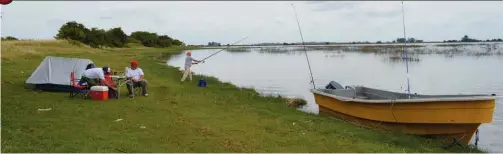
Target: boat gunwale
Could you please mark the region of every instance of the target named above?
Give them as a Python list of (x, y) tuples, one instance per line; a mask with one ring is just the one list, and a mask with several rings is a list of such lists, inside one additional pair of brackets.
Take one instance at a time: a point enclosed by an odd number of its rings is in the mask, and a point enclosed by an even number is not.
[(415, 103), (434, 102), (438, 102), (459, 101), (477, 101), (490, 100), (494, 100), (498, 98), (502, 96), (471, 96), (455, 97), (433, 98), (426, 98), (404, 99), (391, 99), (377, 100), (373, 100), (357, 98), (353, 98), (342, 96), (340, 96), (320, 91), (322, 89), (309, 89), (312, 93), (324, 96), (330, 97), (336, 99), (340, 101), (347, 102), (369, 103)]

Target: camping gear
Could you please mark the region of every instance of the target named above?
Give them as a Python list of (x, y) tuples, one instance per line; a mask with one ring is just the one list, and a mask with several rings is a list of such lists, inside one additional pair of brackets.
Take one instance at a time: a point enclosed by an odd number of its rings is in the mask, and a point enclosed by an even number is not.
[[(347, 86), (342, 89), (312, 89), (311, 91), (314, 95), (315, 101), (319, 106), (319, 112), (322, 114), (328, 114), (349, 121), (357, 123), (361, 125), (401, 131), (407, 134), (449, 137), (451, 141), (453, 137), (462, 144), (468, 144), (473, 135), (477, 130), (480, 124), (493, 122), (492, 120), (495, 104), (495, 95), (424, 95), (414, 94), (410, 96), (406, 93), (399, 93), (375, 89), (362, 86)], [(339, 85), (337, 82), (333, 81), (330, 84)]]
[(27, 80), (26, 83), (33, 85), (35, 89), (53, 91), (64, 91), (66, 92), (75, 91), (71, 83), (71, 76), (68, 75), (74, 72), (75, 78), (81, 78), (82, 74), (86, 69), (87, 65), (93, 63), (91, 60), (87, 59), (73, 58), (55, 57), (51, 56), (47, 56), (39, 65)]
[(108, 100), (108, 90), (109, 90), (107, 86), (94, 86), (90, 88), (91, 92), (91, 96), (92, 100)]
[(205, 79), (201, 79), (201, 81), (200, 79), (197, 85), (199, 87), (206, 87), (207, 83)]
[[(72, 90), (70, 90), (70, 98), (74, 98), (76, 96), (80, 94), (86, 94), (90, 91), (87, 90), (89, 89), (88, 86), (84, 85), (81, 84), (82, 80), (75, 78), (75, 73), (73, 72), (71, 72), (70, 77), (71, 82)], [(83, 96), (84, 97), (87, 95)]]

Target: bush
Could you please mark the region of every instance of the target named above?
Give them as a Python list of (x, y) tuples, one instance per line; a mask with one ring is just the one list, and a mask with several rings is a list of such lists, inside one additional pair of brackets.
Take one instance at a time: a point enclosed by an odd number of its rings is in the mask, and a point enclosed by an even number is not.
[(127, 43), (136, 44), (141, 44), (141, 41), (138, 40), (132, 37), (128, 36), (126, 41)]
[(6, 36), (8, 37), (3, 38), (5, 37), (0, 38), (2, 39), (1, 40), (9, 41), (16, 40), (20, 40), (18, 38), (10, 36)]
[[(103, 46), (110, 47), (116, 47), (120, 48), (130, 46), (132, 46), (128, 44), (140, 44), (147, 47), (162, 47), (160, 48), (175, 46), (183, 46), (184, 44), (182, 41), (172, 38), (166, 35), (159, 36), (158, 34), (144, 31), (138, 31), (134, 32), (129, 36), (125, 34), (121, 27), (113, 28), (106, 31), (102, 29), (96, 28), (88, 29), (82, 24), (78, 23), (75, 21), (71, 21), (62, 25), (59, 30), (55, 38), (58, 39), (64, 39), (76, 41), (86, 44), (93, 48), (102, 48)], [(7, 38), (2, 38), (2, 40), (7, 40)]]
[(105, 39), (107, 44), (107, 46), (112, 47), (124, 47), (126, 43), (127, 38), (128, 36), (124, 33), (120, 27), (118, 28), (113, 28), (107, 31), (106, 31), (105, 35)]
[(86, 36), (86, 40), (84, 43), (89, 45), (90, 47), (95, 48), (102, 48), (102, 47), (107, 45), (107, 43), (105, 39), (106, 35), (105, 34), (105, 30), (96, 28), (92, 28)]

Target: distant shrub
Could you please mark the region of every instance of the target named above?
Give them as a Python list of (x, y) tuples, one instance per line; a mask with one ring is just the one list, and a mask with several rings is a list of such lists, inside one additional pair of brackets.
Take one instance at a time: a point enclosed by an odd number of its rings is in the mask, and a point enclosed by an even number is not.
[(6, 36), (8, 37), (2, 37), (1, 40), (2, 40), (8, 41), (19, 40), (18, 38), (10, 36)]
[[(133, 46), (135, 46), (131, 44), (140, 44), (147, 47), (159, 47), (161, 48), (175, 46), (182, 46), (185, 44), (183, 42), (172, 38), (166, 35), (158, 35), (154, 33), (143, 31), (138, 31), (134, 32), (129, 36), (119, 27), (113, 28), (106, 30), (95, 28), (88, 29), (82, 24), (78, 23), (75, 21), (71, 21), (62, 25), (58, 31), (57, 35), (54, 37), (57, 39), (64, 39), (76, 41), (83, 43), (93, 48), (111, 47), (115, 47), (119, 48)], [(77, 45), (75, 41), (71, 43)]]

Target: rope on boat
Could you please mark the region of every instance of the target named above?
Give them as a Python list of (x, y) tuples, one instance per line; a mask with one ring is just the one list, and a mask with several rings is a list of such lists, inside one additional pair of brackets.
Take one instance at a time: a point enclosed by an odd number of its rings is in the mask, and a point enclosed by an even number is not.
[(307, 54), (307, 50), (304, 44), (305, 44), (304, 41), (300, 25), (297, 14), (295, 7), (292, 2), (291, 6), (293, 7), (293, 8), (296, 19), (296, 20), (298, 27), (301, 38), (302, 44), (301, 44), (303, 47), (305, 54), (309, 69), (310, 73), (311, 81), (311, 83), (314, 89), (316, 89), (316, 86), (315, 85), (313, 76), (312, 71), (310, 64), (310, 62)]
[(394, 105), (396, 100), (395, 99), (391, 99), (391, 102), (390, 111), (394, 118), (395, 122), (399, 122), (398, 121), (395, 115), (394, 116), (394, 111), (393, 113), (392, 109)]

